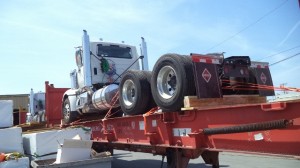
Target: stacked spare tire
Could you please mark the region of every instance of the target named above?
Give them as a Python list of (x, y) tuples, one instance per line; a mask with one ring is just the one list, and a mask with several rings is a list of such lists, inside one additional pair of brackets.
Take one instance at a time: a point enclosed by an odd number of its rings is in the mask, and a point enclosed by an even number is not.
[(120, 104), (123, 111), (125, 115), (134, 115), (143, 114), (148, 111), (152, 108), (156, 106), (160, 107), (163, 112), (175, 112), (180, 110), (183, 106), (183, 102), (184, 96), (191, 95), (195, 95), (195, 87), (192, 61), (190, 56), (187, 56), (175, 54), (165, 54), (159, 58), (153, 68), (152, 72), (148, 71), (130, 70), (125, 73), (122, 78), (119, 89), (120, 95)]

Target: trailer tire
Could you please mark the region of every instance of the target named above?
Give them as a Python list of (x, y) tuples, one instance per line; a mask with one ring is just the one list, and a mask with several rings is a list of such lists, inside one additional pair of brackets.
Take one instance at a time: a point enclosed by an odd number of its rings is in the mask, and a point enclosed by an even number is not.
[(70, 102), (68, 98), (65, 98), (63, 104), (62, 110), (63, 120), (64, 124), (69, 124), (74, 121), (78, 118), (79, 114), (77, 111), (71, 111)]
[(120, 104), (121, 108), (125, 115), (134, 115), (146, 113), (148, 109), (149, 111), (149, 106), (148, 106), (151, 95), (150, 83), (148, 82), (147, 77), (147, 75), (149, 79), (149, 74), (144, 71), (134, 70), (128, 70), (124, 75), (121, 80), (119, 89), (120, 95)]
[(183, 106), (183, 102), (184, 96), (191, 95), (195, 95), (195, 86), (194, 79), (192, 62), (191, 58), (187, 56), (183, 56), (176, 54), (166, 54), (159, 58), (159, 59), (154, 66), (151, 81), (151, 88), (152, 94), (157, 105), (165, 112), (172, 112), (180, 110)]

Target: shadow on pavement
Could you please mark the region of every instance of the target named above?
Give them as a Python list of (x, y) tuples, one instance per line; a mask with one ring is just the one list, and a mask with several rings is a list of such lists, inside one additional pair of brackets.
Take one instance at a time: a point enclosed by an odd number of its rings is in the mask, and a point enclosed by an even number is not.
[[(116, 151), (113, 156), (114, 158), (112, 162), (112, 168), (161, 168), (162, 161), (162, 157), (158, 155), (155, 156), (150, 154), (142, 153), (135, 152), (121, 151), (116, 150)], [(191, 159), (189, 163), (187, 168), (210, 168), (213, 166), (204, 163), (202, 159)], [(166, 158), (165, 157), (162, 168), (167, 168)], [(230, 166), (227, 165), (220, 165), (221, 168), (223, 167), (225, 168)]]
[[(113, 156), (115, 157), (113, 161), (112, 162), (112, 168), (161, 168), (161, 161), (157, 160), (146, 159), (130, 160), (124, 160), (120, 159), (120, 156), (118, 159), (118, 156)], [(189, 163), (188, 168), (209, 168), (213, 167), (211, 165), (207, 165), (203, 163), (197, 163), (199, 164), (193, 163)], [(167, 168), (167, 165), (166, 160), (163, 165), (163, 168)], [(229, 167), (226, 165), (220, 165), (220, 167)], [(130, 157), (129, 155), (128, 157)]]

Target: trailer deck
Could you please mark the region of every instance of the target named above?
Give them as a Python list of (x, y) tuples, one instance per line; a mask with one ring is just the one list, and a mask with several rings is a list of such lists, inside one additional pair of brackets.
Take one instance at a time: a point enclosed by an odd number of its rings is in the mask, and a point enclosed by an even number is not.
[[(92, 138), (95, 143), (93, 148), (110, 150), (115, 149), (140, 152), (149, 153), (156, 155), (162, 155), (167, 157), (169, 167), (186, 168), (190, 159), (194, 159), (201, 156), (206, 164), (211, 164), (215, 167), (219, 167), (219, 151), (234, 151), (257, 152), (269, 155), (273, 154), (291, 157), (300, 157), (300, 113), (298, 112), (300, 105), (300, 101), (291, 101), (289, 102), (256, 103), (248, 104), (228, 104), (205, 108), (196, 107), (183, 109), (181, 112), (168, 112), (162, 113), (159, 109), (155, 109), (143, 115), (128, 116), (109, 118), (90, 120), (81, 120), (72, 124), (88, 126), (92, 128)], [(46, 97), (51, 97), (51, 92), (55, 98), (59, 92), (52, 92), (58, 88), (50, 87), (46, 82)], [(61, 104), (52, 104), (49, 101), (46, 105), (49, 111), (58, 109)], [(236, 97), (237, 102), (241, 100)], [(52, 89), (49, 93), (47, 89)], [(63, 92), (64, 88), (59, 91)]]

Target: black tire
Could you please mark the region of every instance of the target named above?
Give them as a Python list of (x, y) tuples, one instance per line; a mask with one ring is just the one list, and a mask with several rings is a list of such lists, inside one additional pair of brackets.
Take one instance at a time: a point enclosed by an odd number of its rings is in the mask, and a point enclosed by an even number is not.
[(184, 96), (193, 95), (195, 94), (195, 85), (193, 72), (192, 59), (188, 56), (183, 56), (175, 54), (166, 54), (159, 58), (154, 67), (151, 80), (151, 87), (152, 95), (157, 105), (165, 112), (174, 112), (180, 110), (183, 106), (183, 102)]
[[(150, 93), (149, 98), (147, 111), (152, 109), (153, 108), (157, 106), (152, 95), (151, 88), (149, 88), (150, 92), (149, 95)], [(151, 87), (151, 83), (152, 73), (151, 71), (142, 71), (146, 77), (150, 87)]]
[(120, 104), (121, 108), (125, 115), (133, 115), (142, 114), (149, 110), (149, 106), (148, 105), (151, 95), (150, 83), (148, 81), (144, 71), (134, 70), (128, 70), (124, 75), (121, 80), (119, 89), (120, 97)]
[(66, 98), (63, 103), (62, 111), (63, 121), (64, 124), (69, 124), (73, 122), (74, 121), (76, 121), (79, 115), (80, 114), (76, 111), (71, 111), (70, 107), (70, 103), (68, 98)]

